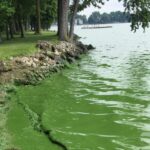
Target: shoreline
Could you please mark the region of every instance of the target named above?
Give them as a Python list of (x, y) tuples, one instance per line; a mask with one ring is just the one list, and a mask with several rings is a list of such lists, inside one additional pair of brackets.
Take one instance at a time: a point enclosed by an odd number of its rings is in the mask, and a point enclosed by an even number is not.
[(80, 55), (87, 53), (90, 50), (95, 48), (91, 45), (84, 45), (84, 44), (80, 42), (74, 43), (63, 42), (59, 42), (59, 44), (52, 44), (46, 41), (39, 41), (36, 45), (37, 49), (38, 47), (38, 52), (30, 56), (16, 57), (15, 57), (8, 61), (4, 61), (4, 62), (0, 61), (0, 85), (9, 83), (26, 85), (31, 84), (36, 84), (48, 76), (52, 73), (57, 72), (61, 69), (67, 67), (67, 63), (71, 63), (80, 58)]
[[(37, 49), (38, 47), (38, 52), (30, 56), (16, 57), (15, 57), (10, 60), (4, 61), (0, 61), (0, 119), (2, 119), (2, 123), (0, 124), (0, 128), (4, 129), (1, 133), (1, 135), (0, 139), (1, 143), (0, 147), (4, 150), (9, 150), (14, 148), (15, 149), (11, 144), (11, 136), (7, 131), (5, 125), (7, 121), (7, 115), (9, 111), (11, 108), (10, 104), (11, 102), (10, 94), (16, 92), (15, 87), (15, 86), (26, 85), (36, 85), (52, 74), (57, 72), (62, 69), (69, 66), (69, 64), (80, 58), (81, 55), (86, 53), (90, 50), (95, 48), (91, 45), (84, 45), (83, 43), (79, 42), (72, 44), (74, 43), (63, 42), (59, 42), (59, 44), (52, 44), (46, 41), (39, 41), (36, 45)], [(59, 142), (56, 143), (59, 144)]]

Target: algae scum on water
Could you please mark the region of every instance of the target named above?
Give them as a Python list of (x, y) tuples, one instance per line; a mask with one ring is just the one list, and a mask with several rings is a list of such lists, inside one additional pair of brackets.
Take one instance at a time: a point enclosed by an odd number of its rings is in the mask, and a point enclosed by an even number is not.
[[(106, 35), (107, 38), (100, 38), (100, 41), (93, 39), (95, 34), (93, 30), (86, 33), (80, 33), (84, 37), (92, 35), (83, 42), (91, 42), (97, 47), (96, 50), (90, 52), (74, 65), (71, 65), (69, 69), (65, 69), (53, 75), (35, 86), (18, 86), (16, 92), (11, 94), (10, 109), (7, 117), (6, 128), (11, 138), (11, 147), (20, 150), (55, 150), (59, 149), (78, 150), (150, 150), (150, 144), (149, 140), (150, 136), (150, 127), (149, 129), (150, 119), (149, 115), (150, 109), (150, 56), (149, 31), (146, 35), (141, 33), (129, 34), (128, 31), (127, 25), (115, 25), (118, 27), (111, 30), (115, 33), (115, 37), (106, 30), (100, 30), (95, 32), (101, 32), (97, 35)], [(125, 37), (127, 45), (123, 47), (124, 41), (120, 40), (122, 36)], [(143, 39), (144, 45), (141, 44), (141, 38)], [(136, 39), (133, 44), (132, 39)], [(141, 48), (136, 46), (140, 44)], [(121, 32), (117, 32), (119, 28)], [(109, 45), (107, 41), (111, 41)]]
[[(95, 64), (91, 58), (94, 53), (93, 51), (89, 56), (83, 58), (80, 65), (73, 65), (72, 67), (61, 72), (53, 75), (37, 86), (31, 86), (19, 87), (16, 95), (13, 95), (12, 100), (13, 106), (8, 116), (8, 120), (7, 125), (10, 133), (13, 133), (12, 140), (15, 146), (23, 150), (34, 150), (63, 149), (64, 147), (50, 141), (43, 131), (48, 131), (52, 139), (60, 143), (68, 149), (72, 149), (81, 150), (81, 149), (96, 150), (103, 148), (107, 150), (121, 148), (134, 149), (130, 146), (134, 145), (134, 148), (143, 147), (148, 144), (141, 140), (142, 129), (140, 127), (143, 121), (147, 124), (150, 120), (145, 116), (139, 115), (149, 104), (141, 97), (146, 94), (139, 90), (140, 97), (136, 93), (137, 89), (126, 87), (126, 88), (119, 86), (119, 81), (115, 79), (106, 77), (99, 76), (94, 70), (89, 71), (87, 70), (88, 62), (92, 63), (94, 68)], [(147, 138), (147, 135), (142, 135), (143, 137)], [(126, 146), (122, 144), (126, 142)], [(136, 122), (137, 126), (134, 126)]]

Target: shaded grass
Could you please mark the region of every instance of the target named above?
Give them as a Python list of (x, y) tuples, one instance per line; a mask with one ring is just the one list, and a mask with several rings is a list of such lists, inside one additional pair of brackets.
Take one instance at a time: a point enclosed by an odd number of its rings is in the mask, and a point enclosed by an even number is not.
[(17, 35), (14, 39), (7, 41), (6, 40), (1, 43), (0, 46), (0, 60), (8, 59), (9, 58), (13, 56), (19, 56), (28, 55), (33, 53), (37, 51), (37, 48), (35, 46), (38, 40), (46, 40), (51, 42), (54, 43), (58, 42), (58, 39), (55, 32), (44, 32), (40, 35), (35, 35), (34, 32), (27, 32), (25, 36), (25, 38), (21, 38), (18, 36)]

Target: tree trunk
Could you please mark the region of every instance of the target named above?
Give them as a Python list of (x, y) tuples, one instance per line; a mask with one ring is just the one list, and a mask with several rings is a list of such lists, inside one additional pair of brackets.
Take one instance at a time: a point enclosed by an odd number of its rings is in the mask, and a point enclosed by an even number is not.
[[(14, 24), (15, 22), (15, 29), (16, 33), (20, 32), (20, 30), (18, 20), (18, 16), (16, 16), (15, 20)], [(16, 20), (16, 18), (17, 18), (17, 19)]]
[(9, 22), (9, 28), (10, 38), (13, 39), (14, 38), (13, 33), (13, 24), (12, 20), (10, 21)]
[(18, 15), (18, 21), (21, 34), (21, 38), (24, 38), (24, 32), (23, 23), (22, 19), (20, 15)]
[(38, 34), (42, 33), (41, 32), (41, 23), (40, 10), (40, 0), (36, 0), (36, 29), (35, 33)]
[(69, 37), (72, 42), (74, 34), (75, 18), (78, 10), (79, 0), (74, 0), (73, 8), (71, 16), (70, 28)]
[(17, 5), (17, 16), (19, 28), (21, 36), (21, 38), (24, 38), (24, 31), (23, 24), (22, 13), (21, 9), (22, 10), (21, 6), (18, 4)]
[(6, 25), (6, 39), (9, 40), (10, 39), (9, 32), (9, 27), (7, 22)]
[(59, 39), (63, 41), (68, 41), (68, 5), (69, 1), (67, 0), (58, 0), (59, 10), (59, 15), (58, 13), (59, 17), (58, 27), (59, 29)]
[(13, 19), (12, 26), (13, 33), (16, 34), (17, 32), (15, 21), (14, 17)]
[(57, 35), (59, 36), (60, 32), (60, 23), (61, 11), (60, 12), (61, 9), (60, 0), (58, 0), (57, 5), (57, 19), (58, 23), (57, 21), (58, 27)]
[(30, 30), (29, 17), (26, 17), (25, 21), (24, 22), (25, 31), (29, 31)]
[(2, 41), (2, 36), (1, 38), (2, 35), (0, 30), (0, 44)]

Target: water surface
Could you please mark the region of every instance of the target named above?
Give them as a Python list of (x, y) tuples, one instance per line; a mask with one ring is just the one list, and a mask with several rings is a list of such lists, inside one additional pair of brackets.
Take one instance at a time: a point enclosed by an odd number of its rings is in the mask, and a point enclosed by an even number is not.
[[(19, 88), (17, 95), (18, 99), (29, 106), (31, 110), (42, 116), (42, 122), (46, 128), (52, 130), (52, 135), (67, 146), (69, 150), (150, 150), (150, 41), (150, 30), (148, 29), (144, 34), (142, 29), (136, 33), (130, 32), (129, 24), (114, 24), (112, 29), (104, 29), (82, 30), (78, 26), (76, 29), (76, 33), (80, 35), (84, 43), (92, 43), (96, 48), (95, 50), (88, 53), (82, 60), (71, 66), (72, 67), (54, 75), (48, 79), (47, 79), (40, 85), (34, 87), (30, 86)], [(32, 150), (36, 145), (36, 150), (46, 150), (51, 149), (55, 150), (55, 148), (50, 148), (45, 137), (37, 133), (33, 133), (31, 126), (22, 120), (29, 120), (22, 118), (27, 116), (25, 115), (19, 115), (13, 116), (12, 114), (23, 112), (19, 107), (14, 104), (16, 109), (10, 113), (9, 122), (9, 128), (15, 138), (14, 143), (23, 150), (25, 150), (22, 141), (29, 144), (26, 150)], [(23, 134), (22, 137), (18, 138), (19, 133)], [(30, 140), (26, 137), (30, 135)], [(39, 149), (38, 145), (42, 145)]]

